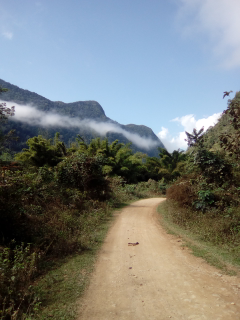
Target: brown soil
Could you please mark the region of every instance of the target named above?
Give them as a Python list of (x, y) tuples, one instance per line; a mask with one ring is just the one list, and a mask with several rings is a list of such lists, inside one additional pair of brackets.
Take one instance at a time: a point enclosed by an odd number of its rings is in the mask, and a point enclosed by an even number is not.
[[(135, 202), (123, 209), (110, 230), (100, 253), (90, 285), (81, 305), (79, 319), (98, 320), (127, 319), (135, 320), (146, 319), (150, 320), (173, 319), (179, 320), (183, 319), (240, 320), (240, 278), (222, 275), (219, 271), (202, 260), (193, 256), (188, 250), (181, 247), (181, 240), (165, 232), (159, 223), (156, 211), (157, 205), (165, 199), (154, 198)], [(136, 246), (127, 244), (139, 242)]]

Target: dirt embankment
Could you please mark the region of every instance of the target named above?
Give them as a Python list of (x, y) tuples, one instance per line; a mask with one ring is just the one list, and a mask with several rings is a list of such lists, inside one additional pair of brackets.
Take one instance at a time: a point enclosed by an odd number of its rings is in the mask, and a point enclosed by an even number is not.
[[(157, 218), (156, 207), (164, 199), (154, 198), (136, 202), (122, 210), (109, 232), (98, 259), (93, 277), (80, 309), (79, 319), (97, 320), (128, 319), (134, 320), (149, 319), (147, 320), (176, 319), (239, 320), (240, 316), (240, 278), (221, 275), (217, 269), (208, 265), (201, 259), (195, 257), (181, 247), (181, 241), (165, 232), (160, 225)], [(127, 243), (140, 242), (134, 246)]]

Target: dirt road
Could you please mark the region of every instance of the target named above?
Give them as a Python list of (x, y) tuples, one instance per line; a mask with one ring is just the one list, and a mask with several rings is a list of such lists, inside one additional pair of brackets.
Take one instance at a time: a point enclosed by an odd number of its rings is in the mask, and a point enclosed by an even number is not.
[[(191, 253), (181, 247), (181, 241), (175, 237), (166, 233), (159, 224), (155, 207), (164, 199), (154, 198), (136, 202), (122, 210), (109, 232), (99, 256), (94, 274), (80, 311), (79, 320), (100, 320), (125, 319), (138, 320), (145, 319), (149, 320), (174, 319), (178, 320), (183, 319), (240, 320), (240, 283), (239, 278), (221, 275), (220, 271), (206, 264), (202, 259), (194, 257)], [(135, 246), (128, 246), (129, 242), (140, 242)]]

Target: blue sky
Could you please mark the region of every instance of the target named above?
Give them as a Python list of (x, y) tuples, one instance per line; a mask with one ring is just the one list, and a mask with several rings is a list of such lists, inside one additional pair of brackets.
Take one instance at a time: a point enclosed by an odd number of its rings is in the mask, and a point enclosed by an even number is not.
[(70, 102), (81, 100), (96, 100), (102, 105), (107, 116), (122, 124), (143, 124), (152, 128), (170, 150), (183, 147), (184, 131), (214, 124), (219, 114), (227, 107), (227, 99), (222, 100), (222, 92), (228, 90), (238, 91), (240, 76), (240, 0), (131, 0), (80, 0), (76, 1), (50, 0), (38, 0), (6, 1), (0, 0), (0, 78), (20, 87), (37, 93), (49, 99)]

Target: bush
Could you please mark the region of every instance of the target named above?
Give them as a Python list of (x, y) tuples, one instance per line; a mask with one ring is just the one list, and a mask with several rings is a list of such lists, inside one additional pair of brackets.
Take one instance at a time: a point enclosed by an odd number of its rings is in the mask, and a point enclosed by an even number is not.
[(192, 206), (192, 203), (197, 200), (197, 197), (195, 192), (195, 188), (191, 181), (193, 180), (191, 179), (186, 180), (183, 178), (181, 178), (174, 184), (168, 188), (166, 194), (168, 199), (171, 199), (177, 202), (178, 202), (179, 205), (184, 207), (188, 206)]
[(215, 200), (214, 194), (213, 194), (211, 190), (200, 190), (196, 193), (198, 193), (198, 200), (196, 200), (193, 204), (196, 208), (197, 209), (204, 211), (210, 206), (214, 204)]
[[(239, 208), (233, 207), (229, 207), (222, 211), (219, 211), (217, 207), (209, 208), (203, 215), (202, 211), (197, 211), (190, 207), (186, 208), (181, 207), (178, 203), (171, 200), (167, 200), (168, 214), (171, 218), (173, 222), (179, 225), (184, 228), (189, 230), (200, 237), (203, 241), (209, 241), (216, 245), (223, 245), (229, 248), (229, 250), (239, 250), (240, 244), (240, 212)], [(238, 254), (239, 257), (239, 251)]]
[(161, 179), (158, 183), (158, 188), (160, 192), (164, 195), (165, 195), (168, 187), (167, 183), (163, 180), (165, 179)]
[(102, 170), (102, 167), (104, 163), (104, 160), (102, 156), (94, 156), (92, 157), (85, 154), (75, 154), (70, 157), (62, 161), (56, 168), (56, 172), (55, 176), (57, 180), (60, 184), (64, 186), (76, 188), (82, 192), (87, 192), (90, 198), (99, 199), (107, 199), (109, 195), (109, 190), (107, 181), (104, 177)]
[(194, 156), (194, 162), (196, 166), (200, 169), (203, 175), (208, 183), (217, 183), (221, 185), (227, 180), (228, 180), (233, 177), (232, 176), (232, 166), (218, 153), (212, 152), (202, 147), (198, 147)]
[(0, 312), (0, 319), (23, 319), (23, 313), (27, 313), (31, 312), (31, 307), (33, 304), (34, 299), (37, 299), (33, 295), (31, 283), (34, 275), (36, 273), (38, 256), (36, 252), (31, 252), (30, 245), (24, 246), (24, 244), (14, 246), (14, 242), (11, 243), (14, 248), (15, 249), (5, 248), (0, 253), (0, 304), (1, 307)]
[(37, 274), (41, 273), (46, 260), (52, 260), (58, 257), (89, 248), (95, 240), (95, 236), (100, 224), (108, 217), (111, 207), (116, 207), (120, 204), (128, 201), (159, 194), (158, 183), (152, 179), (139, 185), (129, 184), (121, 177), (105, 177), (103, 172), (105, 161), (101, 155), (92, 156), (76, 153), (65, 158), (53, 168), (48, 165), (41, 167), (21, 167), (21, 171), (5, 171), (5, 178), (0, 187), (0, 306), (0, 319), (4, 320), (13, 319), (11, 320), (25, 319), (31, 312), (32, 308), (38, 307), (39, 302), (33, 292), (31, 285)]

